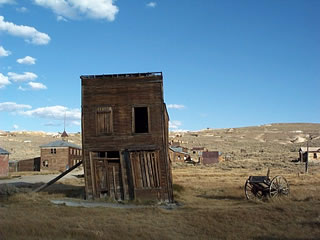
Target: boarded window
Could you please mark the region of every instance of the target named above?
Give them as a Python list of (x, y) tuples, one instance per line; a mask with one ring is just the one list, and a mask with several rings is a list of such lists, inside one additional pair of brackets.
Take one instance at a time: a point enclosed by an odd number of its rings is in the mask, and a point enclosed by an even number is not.
[(108, 134), (112, 133), (112, 127), (113, 129), (112, 122), (112, 108), (110, 107), (98, 107), (97, 109), (96, 120), (96, 124), (97, 134)]
[(146, 107), (135, 107), (134, 110), (134, 132), (137, 133), (148, 133), (149, 131), (149, 127), (148, 112), (148, 108)]
[(159, 159), (159, 154), (158, 152), (148, 151), (141, 151), (137, 152), (131, 152), (130, 155), (134, 171), (134, 177), (135, 187), (138, 189), (159, 188), (160, 186), (160, 182)]

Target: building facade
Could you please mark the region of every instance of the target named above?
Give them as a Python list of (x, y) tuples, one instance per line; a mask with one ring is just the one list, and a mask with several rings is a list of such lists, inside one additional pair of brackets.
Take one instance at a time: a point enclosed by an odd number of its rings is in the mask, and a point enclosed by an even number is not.
[(168, 116), (163, 97), (163, 82), (162, 73), (137, 73), (135, 74), (124, 74), (102, 75), (81, 76), (82, 84), (82, 130), (83, 160), (85, 173), (86, 193), (87, 198), (110, 198), (118, 200), (141, 200), (173, 201), (171, 166), (168, 150)]
[(40, 146), (41, 152), (40, 150), (41, 159), (40, 170), (62, 171), (63, 172), (82, 160), (82, 151), (81, 147), (75, 144), (63, 140), (59, 140)]
[(0, 177), (4, 177), (8, 176), (9, 172), (9, 152), (8, 152), (5, 150), (1, 148), (0, 149)]

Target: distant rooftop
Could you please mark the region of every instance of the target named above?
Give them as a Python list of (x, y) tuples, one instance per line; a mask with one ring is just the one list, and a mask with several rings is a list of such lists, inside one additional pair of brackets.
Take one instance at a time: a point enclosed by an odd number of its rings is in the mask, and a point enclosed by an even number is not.
[(303, 152), (307, 152), (307, 150), (310, 152), (320, 152), (320, 147), (309, 147), (309, 149), (306, 148), (308, 147), (302, 147), (299, 149)]
[(119, 78), (136, 77), (149, 77), (158, 76), (162, 76), (162, 72), (147, 72), (145, 73), (132, 73), (116, 74), (112, 74), (94, 75), (81, 75), (80, 78), (83, 79), (101, 78)]
[(0, 149), (0, 155), (5, 155), (10, 153), (5, 150), (1, 148)]
[(50, 147), (71, 147), (79, 149), (81, 149), (81, 147), (77, 145), (66, 141), (60, 140), (52, 142), (51, 142), (47, 144), (39, 146), (41, 147), (39, 148)]

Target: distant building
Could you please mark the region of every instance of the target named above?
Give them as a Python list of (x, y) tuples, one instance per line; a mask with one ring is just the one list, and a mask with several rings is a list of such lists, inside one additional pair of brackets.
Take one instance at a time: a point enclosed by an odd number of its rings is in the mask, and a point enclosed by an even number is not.
[(191, 160), (195, 161), (196, 162), (201, 163), (202, 161), (202, 153), (209, 150), (205, 149), (207, 148), (201, 147), (194, 147), (190, 150), (189, 154), (190, 153)]
[(8, 152), (5, 150), (1, 148), (0, 149), (0, 177), (3, 177), (8, 176), (9, 172), (9, 152)]
[(201, 163), (205, 165), (209, 164), (218, 163), (219, 161), (219, 152), (217, 151), (206, 151), (208, 152), (203, 152), (202, 155), (202, 161)]
[(308, 157), (308, 161), (319, 160), (320, 160), (320, 147), (309, 147), (309, 149), (306, 148), (308, 147), (301, 147), (299, 150), (299, 159), (301, 162), (305, 162), (307, 159), (307, 155)]
[(75, 144), (69, 142), (67, 141), (59, 140), (40, 146), (41, 151), (40, 156), (41, 154), (41, 170), (45, 170), (64, 171), (77, 163), (82, 160), (82, 152), (81, 147)]
[(9, 172), (34, 171), (40, 171), (41, 162), (41, 158), (40, 157), (36, 157), (34, 158), (26, 159), (15, 161), (9, 161)]
[(183, 162), (185, 161), (187, 156), (188, 156), (188, 153), (183, 151), (183, 148), (181, 147), (169, 147), (169, 155), (172, 162)]

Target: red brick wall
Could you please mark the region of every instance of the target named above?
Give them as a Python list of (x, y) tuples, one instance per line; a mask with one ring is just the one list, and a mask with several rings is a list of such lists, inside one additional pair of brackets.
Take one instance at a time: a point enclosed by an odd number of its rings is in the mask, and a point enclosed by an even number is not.
[(8, 164), (9, 159), (9, 155), (5, 154), (7, 155), (0, 155), (0, 177), (7, 176), (8, 176), (9, 170), (9, 162)]

